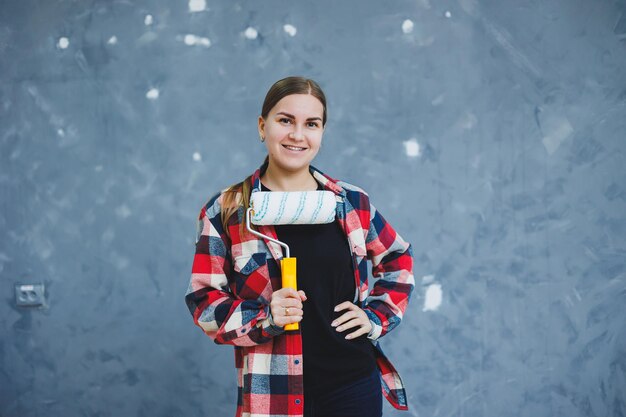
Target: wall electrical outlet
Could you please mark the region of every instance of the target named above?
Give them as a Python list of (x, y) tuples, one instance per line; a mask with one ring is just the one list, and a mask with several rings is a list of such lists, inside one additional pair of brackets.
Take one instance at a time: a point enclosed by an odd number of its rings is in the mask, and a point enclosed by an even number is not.
[(15, 284), (15, 298), (17, 306), (30, 307), (35, 307), (44, 306), (45, 302), (45, 287), (43, 283), (38, 284)]

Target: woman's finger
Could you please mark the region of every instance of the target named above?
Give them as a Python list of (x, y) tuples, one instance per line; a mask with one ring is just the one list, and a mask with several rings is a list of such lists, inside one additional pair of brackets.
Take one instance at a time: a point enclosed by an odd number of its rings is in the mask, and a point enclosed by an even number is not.
[(340, 316), (340, 317), (334, 320), (331, 324), (332, 327), (336, 327), (341, 325), (349, 320), (353, 319), (357, 317), (357, 313), (353, 311), (348, 311)]
[(283, 315), (288, 317), (293, 316), (302, 316), (303, 314), (303, 310), (299, 308), (293, 307), (284, 307), (283, 311)]
[[(273, 308), (278, 306), (295, 307), (302, 308), (302, 304), (299, 293), (292, 289), (283, 288), (273, 293), (271, 299), (270, 304)], [(291, 296), (295, 294), (295, 297)]]
[(366, 327), (360, 327), (359, 329), (354, 332), (347, 335), (346, 335), (345, 339), (352, 339), (369, 333), (369, 330), (366, 329)]
[(303, 307), (302, 302), (297, 299), (291, 298), (285, 298), (280, 301), (279, 305), (290, 308), (297, 308), (301, 309)]
[(291, 298), (300, 299), (301, 297), (299, 293), (294, 289), (289, 287), (285, 287), (278, 290), (273, 293), (283, 298)]
[(270, 302), (270, 310), (273, 321), (277, 326), (283, 327), (288, 324), (296, 323), (302, 320), (303, 312), (302, 300), (307, 298), (303, 291), (297, 291), (292, 288), (285, 287), (273, 292)]
[(347, 301), (342, 303), (341, 303), (334, 308), (334, 311), (337, 312), (342, 311), (347, 309), (351, 309), (354, 307), (358, 307), (349, 301)]
[(364, 324), (361, 318), (355, 318), (343, 324), (338, 326), (336, 329), (338, 332), (342, 332), (349, 329), (353, 328), (357, 326), (361, 326)]
[(371, 330), (372, 326), (365, 311), (356, 305), (350, 302), (345, 302), (335, 306), (335, 311), (349, 310), (331, 323), (331, 326), (336, 327), (337, 332), (340, 332), (358, 327), (356, 331), (347, 335), (345, 339), (352, 339), (360, 336), (364, 334), (368, 334)]
[[(295, 304), (289, 304), (292, 303), (285, 300), (282, 300), (281, 303), (271, 303), (270, 306), (271, 313), (275, 320), (286, 317), (289, 319), (296, 316), (302, 316), (303, 314), (302, 305)], [(280, 304), (284, 302), (286, 304)]]
[(297, 316), (302, 316), (303, 314), (302, 305), (294, 305), (286, 304), (288, 305), (275, 304), (271, 304), (270, 309), (271, 313), (274, 318), (282, 317)]

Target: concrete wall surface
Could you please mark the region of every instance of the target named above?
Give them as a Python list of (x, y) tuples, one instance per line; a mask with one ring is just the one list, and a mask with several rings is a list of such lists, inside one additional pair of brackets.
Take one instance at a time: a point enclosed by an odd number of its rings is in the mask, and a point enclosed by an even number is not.
[[(479, 0), (317, 1), (1, 0), (0, 11), (0, 417), (147, 416), (234, 416), (236, 392), (232, 347), (215, 345), (194, 323), (183, 301), (190, 277), (199, 210), (212, 194), (252, 173), (266, 156), (256, 126), (265, 93), (276, 80), (292, 74), (315, 78), (328, 96), (328, 121), (321, 150), (313, 165), (330, 175), (364, 187), (380, 212), (414, 248), (416, 289), (402, 325), (380, 341), (406, 383), (410, 410), (402, 413), (385, 405), (385, 416), (481, 417), (626, 416), (626, 2), (609, 0)], [(43, 307), (17, 306), (15, 286), (44, 284)]]

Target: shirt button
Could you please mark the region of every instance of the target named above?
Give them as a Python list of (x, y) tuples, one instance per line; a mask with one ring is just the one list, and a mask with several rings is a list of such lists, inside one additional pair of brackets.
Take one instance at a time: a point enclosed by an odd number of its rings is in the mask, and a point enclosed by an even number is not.
[(302, 402), (301, 401), (300, 399), (296, 399), (295, 402), (296, 405), (298, 405)]
[(244, 329), (241, 330), (242, 333), (245, 333), (246, 331), (245, 327)]
[(297, 366), (300, 362), (297, 358), (294, 362)]

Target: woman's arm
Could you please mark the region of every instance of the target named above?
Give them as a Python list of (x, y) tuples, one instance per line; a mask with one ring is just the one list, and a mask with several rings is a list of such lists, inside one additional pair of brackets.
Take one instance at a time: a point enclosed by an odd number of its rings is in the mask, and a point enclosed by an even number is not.
[(372, 273), (374, 277), (378, 278), (365, 301), (365, 312), (373, 326), (367, 337), (374, 340), (386, 334), (399, 324), (407, 307), (410, 296), (415, 284), (413, 273), (413, 257), (411, 245), (403, 240), (371, 203), (370, 206), (370, 223), (366, 241), (367, 257), (372, 261)]
[(195, 324), (202, 328), (205, 333), (218, 344), (227, 344), (241, 346), (250, 346), (266, 343), (274, 336), (282, 333), (284, 329), (274, 324), (270, 311), (270, 305), (256, 300), (247, 300), (236, 298), (230, 290), (229, 283), (232, 270), (229, 251), (230, 241), (224, 232), (221, 222), (218, 197), (214, 197), (201, 211), (198, 220), (198, 233), (190, 283), (185, 297), (186, 303), (193, 317)]

